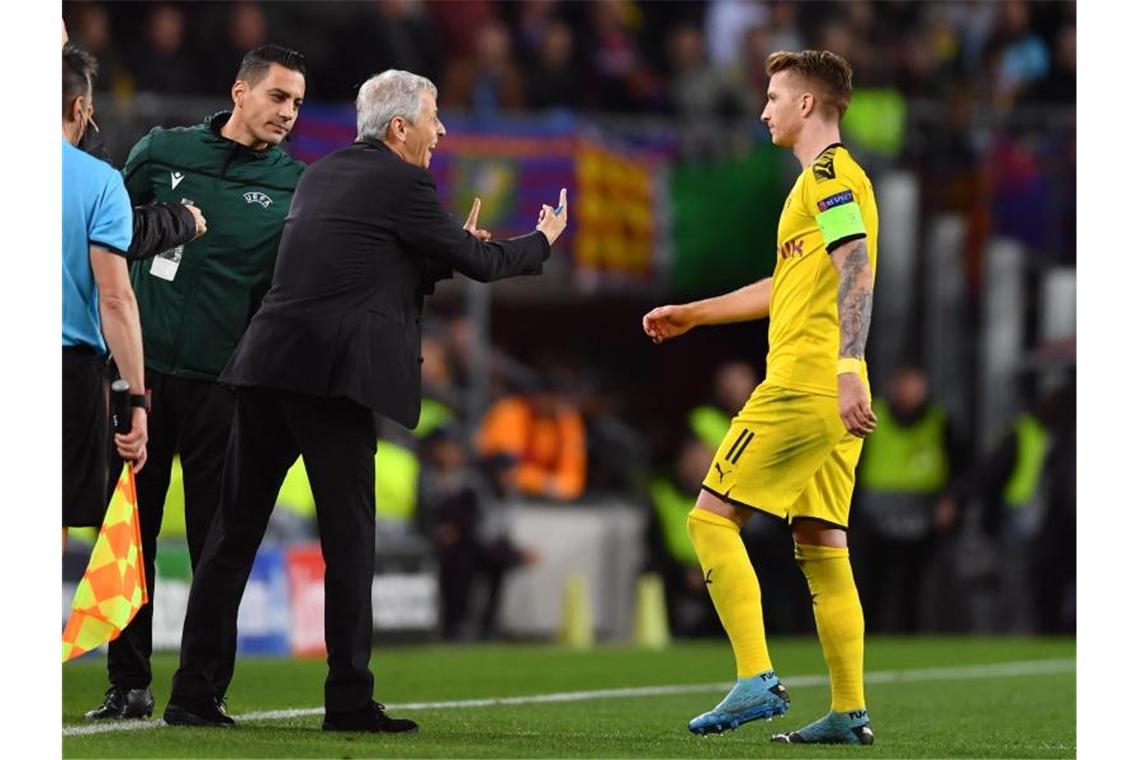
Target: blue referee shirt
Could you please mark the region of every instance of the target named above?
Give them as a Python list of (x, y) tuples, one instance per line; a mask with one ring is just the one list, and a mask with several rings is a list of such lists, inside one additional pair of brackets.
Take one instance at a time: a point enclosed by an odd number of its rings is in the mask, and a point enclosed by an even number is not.
[(63, 315), (62, 346), (88, 346), (102, 354), (107, 351), (102, 333), (98, 297), (89, 255), (89, 244), (95, 244), (124, 255), (130, 246), (132, 235), (132, 209), (121, 175), (108, 164), (80, 150), (63, 139), (62, 186), (63, 215), (62, 254)]

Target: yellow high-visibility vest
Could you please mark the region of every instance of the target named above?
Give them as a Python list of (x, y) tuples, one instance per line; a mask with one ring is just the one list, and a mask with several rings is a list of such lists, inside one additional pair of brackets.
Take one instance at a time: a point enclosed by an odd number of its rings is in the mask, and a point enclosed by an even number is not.
[(949, 477), (949, 456), (946, 450), (946, 414), (940, 407), (932, 406), (921, 419), (911, 426), (902, 426), (894, 418), (886, 402), (876, 399), (872, 405), (878, 421), (877, 430), (865, 440), (858, 478), (859, 487), (869, 491), (893, 493), (934, 494), (944, 489)]

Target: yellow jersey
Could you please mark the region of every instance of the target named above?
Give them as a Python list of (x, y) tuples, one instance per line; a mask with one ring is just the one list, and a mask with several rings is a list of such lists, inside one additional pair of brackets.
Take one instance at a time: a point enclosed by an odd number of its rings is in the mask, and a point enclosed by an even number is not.
[[(777, 261), (773, 276), (766, 382), (799, 391), (837, 396), (837, 366), (840, 338), (837, 303), (839, 277), (829, 254), (848, 241), (865, 238), (873, 274), (877, 263), (878, 213), (871, 182), (843, 145), (837, 143), (828, 147), (801, 173), (789, 194), (779, 221)], [(862, 362), (860, 374), (867, 383), (866, 363)]]

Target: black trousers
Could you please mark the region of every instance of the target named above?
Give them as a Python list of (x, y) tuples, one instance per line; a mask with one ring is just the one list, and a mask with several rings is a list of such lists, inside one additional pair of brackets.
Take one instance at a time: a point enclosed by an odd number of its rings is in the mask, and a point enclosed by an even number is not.
[(872, 534), (866, 537), (865, 550), (867, 578), (861, 587), (867, 618), (867, 630), (878, 633), (918, 633), (923, 627), (922, 605), (924, 586), (933, 568), (932, 563), (936, 555), (936, 540), (931, 533), (908, 540), (898, 540)]
[(235, 418), (224, 470), (221, 504), (193, 579), (183, 631), (180, 666), (173, 680), (172, 701), (224, 696), (234, 673), (238, 608), (255, 557), (284, 477), (299, 453), (303, 456), (315, 500), (322, 552), (325, 562), (325, 631), (329, 669), (325, 687), (325, 709), (336, 711), (361, 708), (372, 698), (373, 678), (370, 669), (372, 618), (371, 592), (375, 561), (375, 467), (376, 435), (371, 411), (355, 402), (259, 388), (238, 388)]
[[(152, 410), (148, 416), (148, 461), (136, 477), (140, 525), (148, 598), (154, 600), (156, 540), (161, 526), (173, 459), (176, 453), (180, 455), (183, 468), (187, 540), (192, 568), (196, 566), (220, 499), (222, 468), (233, 419), (234, 397), (232, 392), (214, 382), (185, 379), (147, 370), (146, 382), (151, 391)], [(153, 610), (152, 601), (143, 606), (120, 636), (109, 644), (107, 661), (110, 682), (119, 688), (130, 689), (148, 687), (152, 678), (150, 659), (152, 651)], [(112, 470), (116, 482), (123, 463), (115, 455)]]
[(105, 361), (94, 349), (79, 346), (62, 348), (62, 527), (101, 527), (108, 502), (103, 496), (108, 492), (106, 462), (109, 439), (107, 385), (105, 381)]

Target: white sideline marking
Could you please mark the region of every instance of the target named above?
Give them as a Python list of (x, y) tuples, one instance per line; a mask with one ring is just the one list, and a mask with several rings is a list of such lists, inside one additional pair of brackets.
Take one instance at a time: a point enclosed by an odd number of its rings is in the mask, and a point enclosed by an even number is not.
[[(395, 704), (387, 706), (393, 712), (438, 709), (459, 709), (514, 705), (571, 702), (617, 698), (631, 698), (725, 691), (732, 686), (731, 681), (700, 684), (641, 687), (554, 693), (509, 697)], [(865, 683), (896, 683), (978, 679), (1049, 674), (1076, 670), (1075, 659), (1046, 659), (975, 665), (871, 672), (865, 674)], [(71, 725), (63, 728), (63, 737), (69, 737), (149, 729), (166, 726), (161, 720), (149, 720)], [(315, 707), (254, 712), (233, 716), (237, 721), (260, 721), (281, 720), (324, 714), (324, 707)], [(827, 676), (789, 676), (780, 681), (790, 688), (824, 686), (828, 684)]]

